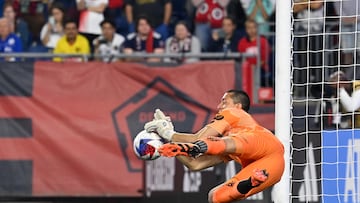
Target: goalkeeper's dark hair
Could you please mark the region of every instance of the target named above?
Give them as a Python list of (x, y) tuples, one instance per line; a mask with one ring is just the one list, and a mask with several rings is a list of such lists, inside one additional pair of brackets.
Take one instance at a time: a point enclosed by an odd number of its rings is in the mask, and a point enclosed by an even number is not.
[(232, 90), (228, 90), (227, 93), (229, 93), (232, 100), (233, 100), (234, 104), (241, 103), (242, 107), (243, 110), (247, 112), (249, 111), (250, 107), (250, 99), (247, 93), (241, 90), (237, 90), (233, 89)]

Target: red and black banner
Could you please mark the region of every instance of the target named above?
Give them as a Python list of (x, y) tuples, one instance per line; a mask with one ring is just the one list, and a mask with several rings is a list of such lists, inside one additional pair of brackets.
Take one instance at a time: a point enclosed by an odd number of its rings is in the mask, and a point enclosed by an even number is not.
[(175, 130), (185, 132), (194, 132), (210, 121), (223, 94), (228, 89), (239, 88), (240, 76), (233, 62), (210, 61), (176, 67), (149, 67), (144, 65), (131, 63), (58, 63), (49, 62), (25, 63), (2, 63), (0, 69), (0, 196), (132, 196), (130, 197), (143, 196), (144, 182), (143, 173), (144, 163), (136, 158), (132, 150), (132, 139), (143, 127), (144, 123), (152, 119), (154, 108), (160, 108), (170, 115), (174, 123)]

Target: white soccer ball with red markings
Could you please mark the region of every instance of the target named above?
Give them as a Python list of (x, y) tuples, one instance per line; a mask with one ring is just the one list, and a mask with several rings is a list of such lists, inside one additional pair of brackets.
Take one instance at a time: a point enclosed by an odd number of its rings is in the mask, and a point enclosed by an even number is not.
[(134, 151), (137, 156), (138, 157), (143, 160), (154, 160), (160, 157), (160, 155), (157, 149), (162, 145), (164, 144), (164, 143), (161, 137), (155, 133), (154, 132), (150, 132), (150, 133), (144, 130), (139, 133), (136, 136), (133, 141), (133, 147)]

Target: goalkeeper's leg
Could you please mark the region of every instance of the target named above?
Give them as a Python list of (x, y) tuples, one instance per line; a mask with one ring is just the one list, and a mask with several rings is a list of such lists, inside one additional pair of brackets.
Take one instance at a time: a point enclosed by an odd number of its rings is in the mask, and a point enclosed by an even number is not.
[(221, 185), (213, 189), (209, 193), (209, 203), (222, 203), (245, 199), (250, 196), (257, 193), (262, 191), (270, 187), (279, 181), (282, 175), (284, 168), (284, 162), (283, 155), (279, 153), (270, 156), (256, 161), (246, 166), (237, 174), (232, 178)]

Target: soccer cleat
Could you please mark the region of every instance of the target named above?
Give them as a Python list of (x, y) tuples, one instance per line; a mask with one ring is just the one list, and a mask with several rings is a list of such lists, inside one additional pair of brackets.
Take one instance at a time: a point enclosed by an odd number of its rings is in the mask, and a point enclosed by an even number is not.
[(199, 148), (196, 144), (188, 143), (166, 143), (159, 148), (158, 151), (162, 156), (169, 157), (173, 157), (181, 155), (184, 156), (192, 156), (194, 157), (199, 154)]
[(269, 175), (266, 171), (267, 170), (262, 170), (256, 169), (253, 171), (253, 175), (251, 177), (251, 183), (253, 187), (257, 187), (258, 186), (267, 180), (267, 179)]

